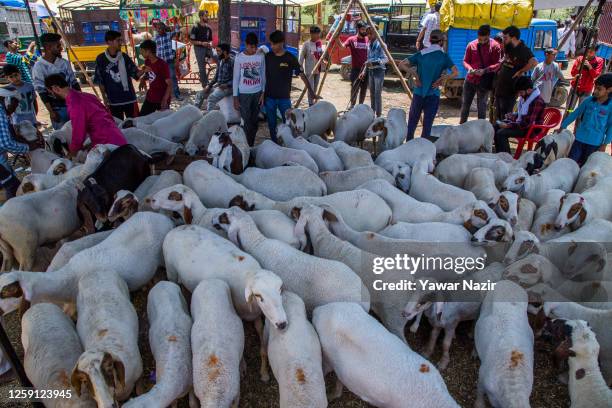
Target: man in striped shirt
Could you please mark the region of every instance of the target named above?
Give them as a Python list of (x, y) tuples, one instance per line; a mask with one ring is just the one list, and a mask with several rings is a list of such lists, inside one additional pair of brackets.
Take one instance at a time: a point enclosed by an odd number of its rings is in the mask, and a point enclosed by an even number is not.
[(18, 39), (11, 39), (4, 42), (4, 45), (8, 51), (5, 59), (7, 64), (14, 65), (18, 67), (21, 73), (22, 79), (23, 81), (31, 83), (32, 79), (30, 69), (38, 57), (34, 55), (35, 49), (35, 42), (31, 42), (25, 54), (22, 55), (19, 51), (20, 43)]

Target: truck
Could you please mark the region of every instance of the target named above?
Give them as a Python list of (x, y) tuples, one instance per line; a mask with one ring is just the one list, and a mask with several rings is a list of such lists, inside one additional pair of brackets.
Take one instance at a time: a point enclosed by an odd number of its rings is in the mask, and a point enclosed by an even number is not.
[[(462, 94), (463, 82), (466, 76), (466, 71), (463, 65), (463, 60), (466, 48), (469, 43), (477, 38), (477, 30), (450, 27), (447, 33), (447, 51), (452, 60), (455, 64), (459, 72), (458, 77), (446, 83), (443, 93), (447, 98), (459, 98)], [(533, 18), (528, 28), (521, 29), (521, 40), (530, 48), (538, 62), (543, 62), (546, 48), (556, 48), (558, 43), (556, 22), (552, 20)], [(564, 52), (558, 52), (556, 62), (562, 65), (567, 66), (568, 61)], [(496, 29), (491, 29), (491, 37), (493, 37), (502, 30)]]
[[(6, 53), (6, 50), (3, 45), (4, 41), (13, 38), (19, 39), (23, 48), (27, 48), (31, 41), (35, 41), (35, 33), (29, 18), (27, 10), (23, 7), (16, 7), (0, 6), (0, 47), (2, 47), (2, 53)], [(41, 33), (39, 25), (36, 25), (36, 34), (40, 35)], [(32, 10), (34, 21), (37, 21), (36, 11)]]

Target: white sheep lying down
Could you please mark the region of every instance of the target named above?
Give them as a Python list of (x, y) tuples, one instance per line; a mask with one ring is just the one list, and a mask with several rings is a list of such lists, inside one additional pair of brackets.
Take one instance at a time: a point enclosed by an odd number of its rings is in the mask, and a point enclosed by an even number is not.
[(473, 169), (478, 167), (487, 168), (493, 171), (495, 178), (495, 182), (497, 186), (501, 186), (504, 181), (508, 176), (513, 166), (497, 158), (491, 158), (476, 154), (454, 154), (439, 162), (434, 171), (434, 175), (441, 181), (462, 188), (464, 187), (466, 178)]
[[(62, 398), (51, 398), (45, 400), (45, 406), (53, 408), (93, 408), (97, 406), (90, 395), (77, 396), (73, 389), (67, 384), (68, 376), (83, 352), (83, 348), (74, 324), (66, 314), (57, 306), (49, 303), (42, 303), (33, 306), (25, 313), (21, 321), (21, 339), (24, 350), (24, 364), (25, 372), (35, 388), (41, 390), (56, 390), (65, 392)], [(72, 394), (69, 398), (67, 394), (69, 390)]]
[(192, 358), (190, 337), (191, 333), (192, 321), (188, 313), (188, 306), (181, 293), (179, 286), (171, 282), (161, 281), (154, 286), (149, 293), (147, 301), (147, 314), (149, 322), (149, 342), (156, 364), (156, 385), (146, 393), (128, 401), (123, 406), (127, 408), (147, 408), (152, 407), (165, 408), (171, 405), (177, 400), (188, 393), (192, 386)]
[(130, 299), (128, 288), (124, 280), (112, 270), (97, 269), (99, 270), (84, 273), (79, 280), (77, 302), (78, 317), (76, 328), (85, 350), (78, 360), (72, 372), (71, 383), (79, 395), (84, 386), (93, 391), (95, 399), (99, 407), (108, 407), (116, 405), (116, 401), (124, 401), (129, 397), (136, 382), (142, 373), (142, 361), (138, 345), (138, 317)]
[[(440, 374), (425, 358), (414, 352), (398, 338), (390, 333), (374, 318), (369, 315), (355, 303), (344, 303), (338, 302), (317, 307), (313, 314), (313, 324), (319, 336), (326, 365), (336, 373), (338, 380), (352, 392), (368, 403), (378, 407), (397, 408), (432, 408), (460, 407), (450, 395)], [(342, 388), (337, 386), (335, 396), (339, 396)]]
[(442, 134), (435, 143), (437, 153), (446, 156), (458, 153), (492, 152), (494, 129), (490, 122), (484, 119), (469, 121), (457, 126), (451, 126), (444, 130)]

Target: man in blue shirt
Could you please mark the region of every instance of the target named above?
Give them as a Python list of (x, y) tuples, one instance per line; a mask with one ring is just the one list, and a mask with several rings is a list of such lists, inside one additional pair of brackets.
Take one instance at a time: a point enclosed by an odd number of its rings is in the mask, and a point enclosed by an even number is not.
[(181, 28), (172, 31), (164, 23), (160, 22), (155, 25), (157, 32), (155, 39), (157, 47), (157, 57), (168, 63), (170, 71), (175, 99), (179, 101), (183, 100), (180, 94), (180, 90), (178, 84), (178, 79), (176, 75), (175, 62), (176, 51), (172, 49), (172, 39), (179, 34)]
[[(446, 80), (451, 79), (458, 75), (457, 69), (449, 56), (443, 51), (444, 34), (439, 30), (432, 30), (430, 37), (431, 45), (401, 62), (399, 68), (414, 76), (416, 86), (413, 90), (413, 98), (409, 113), (407, 139), (412, 140), (422, 112), (424, 114), (421, 138), (430, 136), (432, 125), (439, 106), (440, 92), (439, 88)], [(445, 73), (451, 69), (451, 74)]]
[(612, 92), (612, 73), (607, 73), (602, 75), (595, 80), (595, 87), (592, 96), (588, 97), (569, 115), (563, 121), (559, 131), (565, 128), (576, 119), (581, 119), (576, 129), (576, 137), (569, 154), (569, 158), (573, 159), (581, 166), (585, 163), (590, 155), (597, 150), (605, 151), (606, 145), (612, 143), (612, 104), (610, 104), (610, 95)]

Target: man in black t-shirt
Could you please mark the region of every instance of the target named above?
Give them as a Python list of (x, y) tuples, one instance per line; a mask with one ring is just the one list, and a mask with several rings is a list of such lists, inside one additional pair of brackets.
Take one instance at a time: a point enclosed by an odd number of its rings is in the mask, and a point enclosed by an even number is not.
[(520, 30), (514, 26), (510, 26), (503, 30), (504, 46), (504, 58), (500, 69), (497, 75), (495, 93), (495, 105), (497, 120), (503, 120), (507, 114), (512, 112), (516, 101), (516, 94), (514, 88), (516, 79), (533, 69), (538, 63), (530, 49), (520, 39)]
[(206, 69), (206, 58), (211, 57), (212, 55), (212, 49), (213, 33), (211, 28), (208, 24), (208, 11), (202, 10), (198, 13), (200, 20), (198, 23), (192, 27), (190, 34), (190, 39), (193, 46), (198, 66), (201, 84), (204, 89), (208, 84), (208, 77)]
[(282, 31), (276, 30), (270, 34), (271, 51), (266, 54), (265, 63), (266, 74), (265, 93), (265, 107), (269, 130), (272, 141), (276, 142), (277, 110), (280, 111), (283, 123), (285, 120), (285, 113), (291, 106), (290, 94), (291, 90), (291, 84), (294, 73), (298, 74), (306, 86), (311, 97), (314, 98), (314, 92), (306, 76), (302, 71), (297, 58), (285, 50), (284, 45), (284, 35)]

